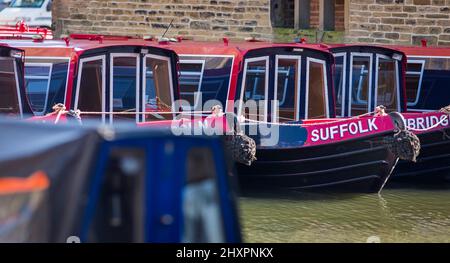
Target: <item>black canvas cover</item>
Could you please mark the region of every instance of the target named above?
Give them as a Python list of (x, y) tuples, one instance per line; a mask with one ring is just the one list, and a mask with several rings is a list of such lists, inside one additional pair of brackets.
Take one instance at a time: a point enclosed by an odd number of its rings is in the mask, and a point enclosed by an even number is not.
[[(101, 132), (93, 128), (82, 128), (78, 126), (65, 126), (47, 125), (17, 121), (0, 120), (0, 242), (65, 242), (68, 237), (73, 235), (73, 231), (81, 221), (76, 211), (82, 211), (77, 208), (85, 205), (86, 186), (99, 144), (102, 140)], [(8, 189), (11, 181), (24, 180), (38, 172), (45, 175), (48, 179), (49, 185), (44, 189)]]

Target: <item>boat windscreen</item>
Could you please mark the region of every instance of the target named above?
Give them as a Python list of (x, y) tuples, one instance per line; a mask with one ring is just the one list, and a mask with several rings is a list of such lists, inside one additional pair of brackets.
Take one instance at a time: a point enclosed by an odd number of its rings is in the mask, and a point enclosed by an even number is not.
[[(112, 82), (113, 89), (112, 94), (113, 92), (112, 110), (115, 112), (136, 112), (136, 103), (138, 87), (138, 66), (137, 68), (138, 58), (136, 57), (114, 57), (113, 60), (113, 84)], [(113, 118), (116, 119), (133, 119), (137, 117), (134, 115), (114, 115)]]
[(334, 81), (334, 85), (336, 97), (336, 113), (338, 114), (342, 114), (342, 102), (343, 98), (344, 80), (344, 75), (345, 71), (344, 70), (345, 56), (335, 56), (335, 68)]
[(7, 116), (18, 117), (21, 115), (20, 98), (19, 90), (17, 86), (15, 64), (13, 58), (1, 58), (0, 61), (0, 114), (6, 114)]
[(327, 106), (327, 95), (326, 91), (327, 87), (326, 82), (326, 72), (325, 65), (326, 64), (314, 61), (310, 61), (308, 65), (308, 79), (309, 81), (307, 89), (308, 89), (308, 112), (307, 116), (309, 119), (318, 118), (324, 118), (328, 117)]
[(399, 111), (398, 88), (397, 63), (394, 59), (380, 58), (379, 57), (377, 69), (378, 73), (377, 90), (377, 96), (376, 105), (381, 105), (385, 106), (387, 111)]
[(351, 75), (351, 116), (356, 116), (362, 114), (368, 113), (368, 98), (370, 87), (371, 63), (371, 58), (368, 56), (354, 56), (353, 59)]
[(290, 122), (298, 120), (298, 110), (299, 82), (299, 77), (300, 58), (279, 58), (277, 61), (277, 70), (276, 75), (277, 81), (276, 86), (277, 84), (276, 92), (277, 90), (276, 98), (278, 105), (278, 122)]
[[(148, 56), (145, 61), (145, 88), (144, 103), (145, 111), (152, 112), (150, 111), (161, 112), (172, 112), (172, 91), (171, 74), (170, 61), (167, 59)], [(167, 119), (172, 119), (173, 115), (171, 114), (158, 114), (158, 116)], [(145, 119), (147, 121), (154, 119), (154, 115), (146, 114)]]
[[(102, 100), (104, 85), (104, 59), (100, 58), (98, 59), (81, 62), (81, 74), (80, 78), (78, 100), (75, 106), (77, 110), (78, 109), (82, 111), (103, 112), (103, 100)], [(97, 115), (86, 115), (84, 118), (88, 117), (97, 119), (103, 116), (99, 114)]]
[(268, 79), (268, 58), (263, 58), (252, 61), (246, 61), (246, 68), (244, 74), (244, 85), (241, 111), (247, 119), (259, 121), (266, 121), (266, 113), (265, 102), (267, 97)]
[(43, 115), (47, 113), (52, 106), (58, 103), (64, 103), (64, 95), (66, 87), (69, 62), (68, 59), (63, 60), (57, 59), (58, 60), (38, 59), (27, 59), (25, 65), (25, 79), (26, 93), (33, 111), (37, 115)]

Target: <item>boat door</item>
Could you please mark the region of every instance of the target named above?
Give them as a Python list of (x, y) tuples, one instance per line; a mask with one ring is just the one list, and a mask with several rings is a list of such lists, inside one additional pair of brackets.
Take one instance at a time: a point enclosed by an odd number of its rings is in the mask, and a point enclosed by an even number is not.
[(335, 59), (335, 70), (333, 78), (336, 96), (336, 106), (338, 115), (343, 117), (360, 115), (374, 111), (376, 106), (382, 105), (386, 107), (386, 112), (397, 111), (401, 112), (406, 110), (404, 77), (406, 61), (406, 57), (403, 52), (383, 47), (365, 46), (351, 46), (336, 47), (329, 49), (334, 53)]
[(74, 100), (74, 109), (79, 109), (84, 119), (96, 119), (109, 124), (120, 121), (127, 121), (140, 122), (154, 120), (172, 119), (173, 103), (175, 99), (174, 92), (174, 86), (176, 74), (173, 75), (175, 56), (170, 56), (162, 52), (149, 52), (149, 48), (123, 47), (119, 48), (115, 47), (102, 52), (93, 53), (89, 51), (89, 55), (80, 57)]

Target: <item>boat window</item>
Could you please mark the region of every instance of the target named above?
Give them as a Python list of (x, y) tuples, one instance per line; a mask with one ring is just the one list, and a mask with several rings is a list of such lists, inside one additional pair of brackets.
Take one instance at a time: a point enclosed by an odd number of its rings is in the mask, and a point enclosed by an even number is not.
[(290, 122), (298, 120), (298, 103), (300, 76), (299, 78), (300, 66), (300, 57), (295, 58), (277, 58), (276, 87), (276, 94), (275, 98), (278, 102), (278, 119), (276, 119), (276, 122)]
[(42, 59), (28, 59), (27, 57), (25, 65), (25, 83), (27, 95), (34, 114), (38, 115), (42, 115), (46, 113), (50, 107), (57, 103), (64, 103), (65, 90), (67, 81), (68, 67), (69, 65), (68, 60), (62, 60), (58, 59), (54, 60)]
[[(224, 106), (226, 103), (232, 70), (233, 56), (221, 55), (223, 56), (180, 56), (180, 64), (181, 72), (179, 81), (180, 81), (181, 98), (194, 103), (194, 96), (193, 92), (200, 91), (202, 100), (203, 103), (210, 100), (219, 100)], [(193, 110), (201, 110), (202, 105), (198, 100)]]
[(418, 102), (419, 97), (419, 93), (422, 82), (422, 78), (425, 62), (426, 61), (408, 61), (407, 67), (406, 78), (406, 94), (408, 106), (415, 106)]
[(306, 118), (324, 118), (328, 117), (327, 92), (325, 61), (309, 59), (307, 73), (308, 77), (307, 84), (307, 114)]
[[(138, 90), (138, 69), (137, 65), (138, 61), (138, 57), (113, 57), (112, 73), (113, 81), (112, 86), (113, 92), (112, 101), (110, 105), (112, 111), (117, 112), (136, 112), (136, 108), (137, 104), (136, 102), (137, 98), (136, 94)], [(138, 117), (135, 115), (120, 115), (112, 115), (113, 119), (135, 119)]]
[(334, 81), (334, 85), (336, 97), (336, 112), (342, 116), (344, 115), (343, 107), (344, 93), (345, 77), (344, 79), (345, 69), (345, 59), (346, 55), (342, 55), (335, 55), (335, 68)]
[(214, 155), (210, 148), (193, 148), (188, 151), (186, 166), (187, 176), (186, 185), (183, 192), (183, 200), (184, 232), (182, 236), (182, 242), (193, 243), (216, 243), (225, 242), (224, 232), (216, 172), (216, 166), (214, 160)]
[(25, 68), (25, 80), (26, 90), (30, 105), (34, 113), (38, 115), (42, 115), (44, 113), (46, 106), (47, 95), (49, 87), (49, 81), (51, 74), (51, 64), (31, 64), (27, 64)]
[(200, 90), (205, 62), (201, 60), (195, 61), (180, 61), (180, 75), (179, 79), (180, 93), (181, 99), (186, 100), (190, 105), (190, 109), (198, 109), (199, 98)]
[[(146, 65), (146, 74), (144, 102), (145, 111), (166, 112), (172, 112), (172, 95), (171, 72), (169, 59), (150, 56), (147, 56), (145, 61)], [(156, 115), (145, 114), (145, 120), (151, 120), (156, 116), (157, 119), (172, 118), (173, 114), (154, 114)]]
[(1, 59), (0, 60), (0, 113), (5, 114), (16, 117), (20, 116), (21, 112), (17, 85), (15, 71), (14, 60), (9, 58)]
[[(78, 99), (75, 104), (75, 108), (82, 111), (86, 111), (103, 112), (103, 103), (104, 77), (104, 59), (98, 59), (94, 60), (81, 62), (81, 74), (79, 78), (79, 88)], [(87, 115), (83, 118), (98, 118), (104, 116), (103, 114), (101, 115)]]
[(382, 58), (378, 57), (377, 82), (377, 86), (376, 105), (381, 105), (385, 106), (387, 111), (399, 111), (398, 92), (398, 76), (397, 63), (394, 59)]
[(371, 75), (371, 56), (353, 56), (353, 59), (351, 75), (351, 102), (349, 106), (351, 107), (351, 116), (354, 116), (366, 113), (368, 112), (369, 104), (368, 105), (370, 87)]
[(246, 68), (244, 72), (244, 86), (241, 103), (242, 103), (241, 112), (243, 108), (245, 118), (253, 120), (266, 121), (266, 103), (268, 83), (268, 58), (263, 59), (259, 59), (255, 61), (246, 61)]

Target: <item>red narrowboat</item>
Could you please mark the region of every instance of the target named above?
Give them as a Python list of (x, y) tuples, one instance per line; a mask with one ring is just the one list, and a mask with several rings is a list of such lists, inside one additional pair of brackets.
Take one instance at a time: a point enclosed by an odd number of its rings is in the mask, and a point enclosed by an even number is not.
[[(142, 40), (137, 40), (126, 37), (111, 37), (96, 35), (72, 35), (68, 38), (60, 40), (44, 40), (10, 39), (2, 40), (3, 43), (25, 50), (25, 84), (31, 107), (40, 120), (53, 119), (55, 116), (45, 116), (53, 111), (52, 107), (58, 103), (63, 103), (67, 109), (76, 109), (93, 114), (82, 116), (88, 118), (100, 119), (104, 122), (112, 123), (114, 119), (131, 119), (140, 122), (153, 118), (165, 118), (160, 115), (156, 116), (137, 113), (148, 111), (172, 111), (172, 102), (178, 98), (176, 69), (178, 58), (174, 52), (165, 48), (163, 44)], [(136, 112), (136, 114), (117, 115), (113, 112)]]
[[(226, 40), (222, 43), (181, 41), (168, 46), (180, 56), (180, 97), (197, 104), (196, 94), (225, 103), (225, 112), (234, 113), (243, 120), (241, 127), (249, 134), (252, 129), (258, 131), (252, 136), (257, 144), (257, 160), (250, 166), (238, 164), (239, 181), (246, 187), (286, 188), (300, 190), (326, 187), (361, 191), (376, 192), (382, 189), (394, 168), (398, 158), (389, 145), (390, 140), (399, 129), (390, 116), (379, 117), (363, 116), (354, 118), (336, 119), (335, 104), (332, 75), (334, 58), (326, 46), (320, 46), (301, 44), (273, 44), (261, 42), (230, 43)], [(261, 102), (259, 110), (252, 115), (243, 105), (248, 101)], [(266, 133), (268, 128), (278, 131), (279, 137), (275, 139)], [(223, 92), (228, 88), (228, 93)]]
[[(336, 71), (334, 78), (338, 110), (342, 116), (348, 117), (367, 112), (373, 111), (376, 105), (384, 105), (387, 111), (397, 111), (402, 112), (405, 119), (406, 128), (417, 134), (421, 142), (421, 153), (415, 164), (400, 162), (394, 172), (394, 178), (409, 176), (422, 177), (426, 179), (448, 177), (450, 173), (450, 140), (448, 135), (450, 131), (449, 114), (436, 111), (441, 107), (450, 104), (450, 97), (445, 90), (450, 82), (450, 76), (446, 74), (447, 66), (446, 51), (450, 56), (450, 49), (441, 48), (356, 45), (334, 45), (330, 49), (336, 57), (335, 64)], [(440, 52), (444, 56), (437, 56)]]

